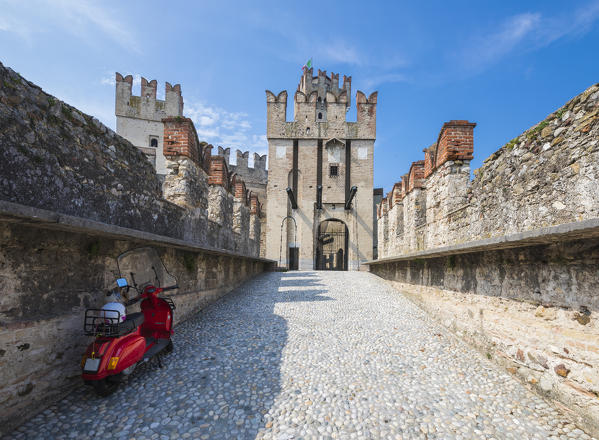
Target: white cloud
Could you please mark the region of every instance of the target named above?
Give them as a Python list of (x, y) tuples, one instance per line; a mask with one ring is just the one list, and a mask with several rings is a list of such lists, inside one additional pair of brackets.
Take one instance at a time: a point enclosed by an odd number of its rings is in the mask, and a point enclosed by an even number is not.
[(56, 0), (52, 1), (38, 0), (21, 1), (13, 0), (0, 0), (0, 9), (2, 13), (0, 20), (0, 31), (13, 33), (32, 45), (35, 37), (39, 37), (45, 33), (64, 32), (75, 36), (91, 44), (98, 40), (98, 34), (102, 34), (121, 46), (135, 52), (140, 52), (140, 47), (134, 35), (129, 31), (130, 27), (115, 18), (119, 14), (109, 10), (100, 3), (86, 0)]
[(265, 134), (261, 134), (263, 135), (252, 135), (252, 144), (254, 147), (259, 148), (267, 149), (268, 144), (267, 142), (267, 138)]
[(112, 14), (96, 2), (91, 2), (83, 0), (54, 0), (54, 5), (59, 5), (62, 9), (62, 13), (70, 24), (78, 23), (78, 32), (87, 36), (89, 33), (89, 24), (93, 25), (107, 36), (120, 45), (126, 47), (130, 48), (139, 53), (139, 48), (136, 41), (128, 30), (128, 27), (114, 18)]
[(217, 120), (216, 119), (209, 116), (208, 116), (202, 115), (204, 116), (200, 116), (198, 120), (199, 125), (203, 127), (208, 126), (214, 125), (215, 124)]
[(2, 16), (0, 16), (0, 31), (5, 32), (12, 33), (16, 35), (27, 42), (27, 43), (31, 43), (32, 31), (31, 27), (23, 20), (16, 14), (11, 14), (10, 10), (8, 3), (4, 3), (5, 9)]
[(462, 56), (458, 59), (463, 60), (464, 65), (470, 70), (475, 71), (479, 71), (483, 70), (490, 65), (496, 62), (510, 52), (536, 28), (541, 21), (541, 15), (538, 13), (523, 13), (510, 18), (502, 24), (497, 32), (488, 34), (477, 38), (473, 38), (473, 43), (463, 51)]
[(200, 140), (208, 142), (216, 146), (219, 145), (225, 148), (231, 148), (232, 152), (237, 149), (248, 150), (262, 154), (266, 152), (267, 147), (266, 136), (263, 134), (257, 134), (252, 130), (253, 126), (248, 119), (248, 114), (244, 112), (231, 112), (221, 108), (198, 101), (199, 102), (187, 102), (184, 111), (185, 115), (193, 120)]
[(386, 74), (370, 76), (364, 82), (366, 88), (372, 89), (382, 84), (390, 83), (407, 82), (409, 78), (405, 74), (401, 73), (388, 73)]
[(466, 45), (458, 55), (458, 59), (462, 60), (462, 67), (471, 73), (479, 73), (496, 63), (509, 54), (518, 50), (523, 51), (537, 50), (565, 37), (576, 37), (588, 32), (599, 18), (599, 0), (593, 0), (581, 8), (571, 13), (554, 16), (546, 16), (538, 12), (530, 12), (519, 14), (509, 18), (500, 25), (497, 32), (472, 37), (470, 44)]
[(328, 43), (316, 46), (318, 48), (317, 55), (320, 58), (324, 61), (343, 63), (357, 65), (361, 65), (366, 61), (363, 55), (354, 47), (347, 42), (339, 40), (335, 40)]
[(545, 18), (539, 28), (537, 38), (537, 44), (541, 46), (549, 44), (558, 39), (570, 36), (579, 36), (584, 34), (590, 30), (599, 17), (599, 0), (593, 0), (581, 8), (568, 15), (564, 15), (553, 17)]

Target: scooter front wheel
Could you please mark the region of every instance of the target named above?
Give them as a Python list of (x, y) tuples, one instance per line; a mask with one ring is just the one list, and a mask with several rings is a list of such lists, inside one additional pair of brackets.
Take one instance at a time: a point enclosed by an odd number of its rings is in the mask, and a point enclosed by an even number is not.
[(106, 378), (98, 381), (94, 381), (93, 386), (95, 391), (97, 395), (102, 397), (106, 397), (112, 394), (117, 390), (119, 383)]

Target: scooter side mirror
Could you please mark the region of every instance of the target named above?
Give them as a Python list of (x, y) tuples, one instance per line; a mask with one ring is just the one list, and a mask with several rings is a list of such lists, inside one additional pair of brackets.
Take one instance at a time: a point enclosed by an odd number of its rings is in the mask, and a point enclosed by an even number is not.
[(128, 283), (126, 279), (124, 278), (120, 278), (116, 280), (118, 287), (128, 287)]

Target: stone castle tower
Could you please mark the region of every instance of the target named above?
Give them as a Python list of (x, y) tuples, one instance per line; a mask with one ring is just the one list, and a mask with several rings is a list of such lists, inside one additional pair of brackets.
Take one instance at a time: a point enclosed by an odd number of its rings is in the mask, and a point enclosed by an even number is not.
[(167, 174), (163, 152), (163, 137), (164, 127), (162, 118), (183, 116), (183, 101), (180, 84), (173, 86), (167, 82), (165, 86), (165, 100), (156, 99), (157, 89), (157, 80), (148, 81), (141, 77), (141, 96), (132, 95), (133, 76), (129, 75), (125, 77), (116, 72), (116, 88), (115, 111), (117, 119), (117, 133), (125, 138), (145, 153), (156, 168), (157, 174), (162, 175)]
[(373, 157), (376, 134), (376, 114), (377, 92), (372, 93), (368, 98), (359, 90), (356, 96), (357, 122), (346, 121), (346, 114), (350, 106), (351, 77), (344, 77), (340, 88), (338, 73), (327, 76), (326, 71), (318, 71), (318, 76), (313, 76), (313, 69), (306, 69), (303, 74), (294, 97), (294, 120), (287, 121), (287, 92), (283, 91), (277, 95), (267, 90), (267, 135), (269, 147), (269, 166), (267, 192), (268, 205), (266, 227), (266, 257), (288, 264), (290, 268), (315, 269), (358, 270), (361, 262), (372, 259), (373, 249)]

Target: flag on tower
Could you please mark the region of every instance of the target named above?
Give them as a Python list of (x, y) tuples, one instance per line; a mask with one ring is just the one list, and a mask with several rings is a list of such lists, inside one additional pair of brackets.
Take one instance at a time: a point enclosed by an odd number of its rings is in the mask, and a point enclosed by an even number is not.
[(307, 70), (312, 68), (312, 58), (310, 58), (304, 65), (302, 68), (303, 71)]

